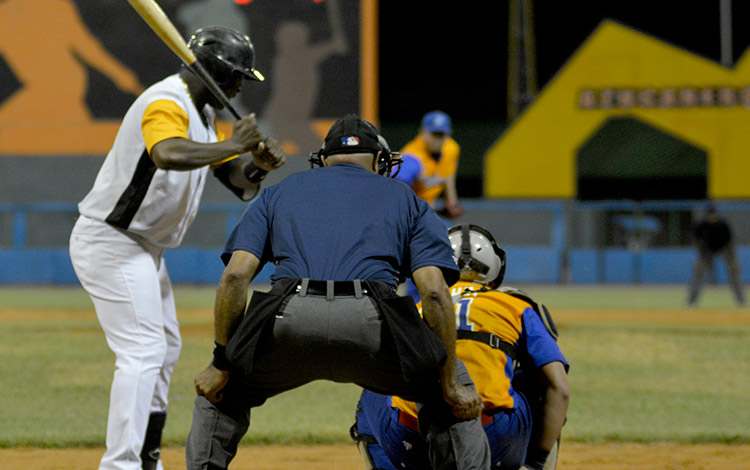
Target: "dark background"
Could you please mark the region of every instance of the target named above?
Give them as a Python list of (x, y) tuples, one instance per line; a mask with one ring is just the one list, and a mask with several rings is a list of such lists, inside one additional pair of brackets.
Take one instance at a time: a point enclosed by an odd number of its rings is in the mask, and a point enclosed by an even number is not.
[[(484, 121), (501, 122), (506, 120), (508, 44), (508, 1), (410, 1), (379, 0), (379, 57), (380, 117), (382, 124), (417, 121), (428, 110), (439, 108), (449, 113), (458, 121)], [(692, 2), (672, 0), (630, 0), (566, 1), (538, 0), (533, 3), (538, 85), (542, 88), (604, 19), (610, 19), (715, 61), (720, 59), (719, 0)], [(138, 72), (143, 83), (151, 84), (180, 63), (123, 0), (74, 0), (86, 24), (123, 63)], [(733, 21), (733, 60), (739, 58), (750, 42), (750, 31), (745, 24), (750, 17), (750, 2), (735, 0), (731, 2)], [(121, 117), (132, 98), (122, 100), (112, 99), (105, 110), (93, 109), (96, 117)], [(1, 101), (15, 89), (14, 78), (0, 59)], [(309, 12), (322, 10), (312, 0), (301, 2), (289, 13), (314, 17)], [(279, 7), (273, 0), (254, 0), (251, 8), (256, 12)], [(167, 15), (174, 15), (177, 5), (190, 0), (159, 0)], [(327, 25), (325, 18), (310, 23), (315, 29)], [(128, 17), (128, 21), (112, 21), (112, 14)], [(354, 4), (345, 0), (341, 4), (347, 9), (357, 8)], [(271, 59), (259, 57), (257, 61), (267, 67)], [(91, 82), (98, 82), (97, 71), (92, 71)], [(327, 34), (316, 29), (312, 36)], [(149, 44), (148, 51), (143, 50), (143, 41)], [(346, 24), (344, 28), (351, 29), (357, 26)], [(116, 88), (111, 94), (117, 98)]]
[[(507, 112), (509, 6), (507, 1), (493, 2), (466, 1), (446, 2), (414, 1), (405, 2), (381, 0), (379, 8), (380, 46), (380, 117), (383, 132), (393, 147), (400, 147), (413, 136), (424, 113), (433, 109), (442, 109), (454, 119), (454, 137), (463, 146), (457, 184), (460, 197), (482, 197), (483, 155), (509, 124)], [(566, 1), (538, 0), (533, 3), (534, 35), (538, 89), (542, 89), (592, 33), (602, 21), (609, 19), (719, 63), (721, 58), (720, 1), (631, 0)], [(731, 2), (732, 25), (733, 64), (750, 44), (750, 29), (745, 25), (750, 16), (750, 2), (735, 0)]]
[[(486, 2), (473, 1), (441, 2), (419, 1), (400, 2), (382, 0), (380, 4), (380, 115), (383, 122), (419, 119), (425, 110), (441, 108), (459, 120), (504, 120), (506, 115), (508, 44), (508, 1)], [(610, 19), (709, 59), (720, 61), (720, 12), (718, 0), (695, 2), (668, 0), (628, 0), (564, 1), (538, 0), (533, 2), (534, 10), (537, 74), (540, 88), (549, 81), (603, 20)], [(732, 2), (733, 29), (733, 60), (737, 60), (750, 43), (750, 33), (747, 23), (750, 18), (750, 2), (736, 0)]]
[[(460, 197), (482, 197), (484, 155), (509, 124), (507, 112), (509, 1), (415, 1), (379, 0), (379, 126), (393, 149), (399, 149), (416, 134), (423, 113), (439, 108), (454, 117), (454, 135), (463, 149), (457, 178)], [(568, 1), (538, 0), (533, 3), (535, 54), (538, 87), (542, 89), (604, 20), (612, 20), (714, 61), (720, 61), (720, 0), (693, 2), (670, 0), (630, 0)], [(150, 84), (176, 69), (179, 62), (124, 0), (75, 0), (86, 25), (120, 61), (138, 73), (143, 84)], [(254, 0), (246, 9), (255, 22), (252, 29), (258, 33), (258, 41), (272, 35), (263, 30), (264, 10), (285, 8), (283, 18), (309, 17), (313, 40), (325, 39), (329, 31), (323, 8), (313, 0)], [(120, 119), (134, 98), (121, 91), (107, 78), (92, 69), (89, 76), (90, 108), (96, 118)], [(734, 0), (732, 4), (733, 62), (739, 58), (750, 43), (750, 31), (744, 24), (750, 16), (750, 2)], [(328, 81), (322, 87), (320, 105), (350, 102), (356, 107), (357, 94), (356, 83)], [(20, 86), (0, 58), (0, 102)], [(260, 47), (257, 63), (268, 76), (273, 52), (272, 47)], [(178, 8), (191, 0), (158, 0), (169, 17), (173, 19)], [(329, 70), (344, 66), (340, 61), (353, 59), (333, 57), (321, 65)], [(247, 97), (252, 109), (262, 109), (263, 99), (250, 92)], [(344, 27), (350, 39), (356, 42), (358, 24), (346, 23)], [(356, 13), (357, 2), (340, 0), (341, 7)], [(93, 99), (103, 94), (109, 98), (105, 101)], [(326, 109), (319, 109), (319, 116), (329, 115)]]

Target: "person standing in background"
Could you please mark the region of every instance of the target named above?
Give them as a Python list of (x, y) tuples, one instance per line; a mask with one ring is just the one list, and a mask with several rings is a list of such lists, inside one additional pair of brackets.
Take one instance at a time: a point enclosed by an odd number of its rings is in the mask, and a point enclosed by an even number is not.
[(706, 274), (713, 267), (716, 256), (722, 258), (726, 266), (730, 280), (730, 284), (736, 300), (739, 305), (744, 305), (745, 300), (740, 273), (740, 266), (737, 259), (731, 227), (719, 214), (715, 206), (712, 204), (708, 206), (705, 218), (693, 227), (693, 234), (696, 244), (698, 259), (694, 262), (693, 277), (689, 291), (688, 306), (695, 306), (706, 280)]

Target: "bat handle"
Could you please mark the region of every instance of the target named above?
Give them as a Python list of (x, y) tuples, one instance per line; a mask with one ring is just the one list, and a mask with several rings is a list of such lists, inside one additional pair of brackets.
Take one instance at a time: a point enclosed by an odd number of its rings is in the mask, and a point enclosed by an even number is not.
[(236, 120), (240, 120), (241, 117), (234, 107), (230, 104), (229, 99), (209, 74), (202, 64), (196, 60), (188, 66), (206, 86), (219, 101), (233, 116)]
[(228, 103), (226, 103), (224, 104), (226, 108), (233, 116), (236, 120), (240, 120), (242, 118), (241, 117), (237, 111)]

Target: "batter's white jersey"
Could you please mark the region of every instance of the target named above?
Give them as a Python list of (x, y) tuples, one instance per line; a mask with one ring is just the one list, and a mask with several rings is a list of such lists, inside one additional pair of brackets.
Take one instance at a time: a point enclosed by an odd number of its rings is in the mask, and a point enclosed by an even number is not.
[(204, 124), (181, 79), (175, 74), (151, 86), (135, 101), (126, 114), (112, 148), (107, 156), (91, 190), (78, 206), (80, 214), (137, 235), (160, 247), (169, 248), (178, 246), (197, 213), (209, 166), (189, 171), (166, 170), (158, 169), (148, 154), (143, 124), (144, 114), (149, 105), (172, 107), (176, 105), (188, 116), (188, 132), (186, 138), (200, 143), (213, 143), (218, 141), (215, 125), (215, 111), (207, 105), (203, 112), (208, 125)]

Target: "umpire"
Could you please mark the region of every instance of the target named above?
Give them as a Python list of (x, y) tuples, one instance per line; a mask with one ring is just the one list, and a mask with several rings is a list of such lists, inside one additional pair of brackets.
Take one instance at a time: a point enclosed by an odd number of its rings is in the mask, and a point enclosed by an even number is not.
[[(197, 396), (186, 448), (187, 469), (227, 469), (250, 423), (250, 409), (264, 403), (267, 398), (316, 380), (354, 383), (375, 392), (409, 397), (420, 404), (419, 421), (428, 445), (432, 469), (489, 469), (489, 447), (479, 419), (482, 403), (463, 364), (456, 359), (454, 313), (448, 286), (456, 282), (459, 274), (445, 227), (427, 203), (419, 199), (407, 185), (380, 175), (391, 175), (391, 167), (398, 162), (373, 125), (351, 114), (333, 124), (320, 151), (313, 154), (310, 161), (323, 167), (291, 175), (265, 191), (246, 210), (227, 243), (221, 259), (227, 264), (217, 290), (215, 309), (215, 345), (213, 362), (195, 378)], [(244, 317), (248, 285), (266, 261), (276, 264), (270, 292), (254, 292)], [(403, 276), (411, 276), (421, 294), (425, 321), (421, 320), (411, 297), (399, 297), (394, 290)]]
[(688, 302), (688, 306), (694, 306), (697, 302), (706, 280), (706, 274), (713, 266), (714, 259), (718, 257), (723, 259), (728, 273), (731, 287), (738, 305), (744, 305), (745, 301), (741, 277), (741, 270), (737, 258), (735, 245), (732, 231), (728, 223), (722, 218), (714, 205), (710, 204), (707, 209), (705, 218), (693, 227), (693, 235), (697, 245), (698, 256), (693, 267), (693, 278), (690, 285)]

